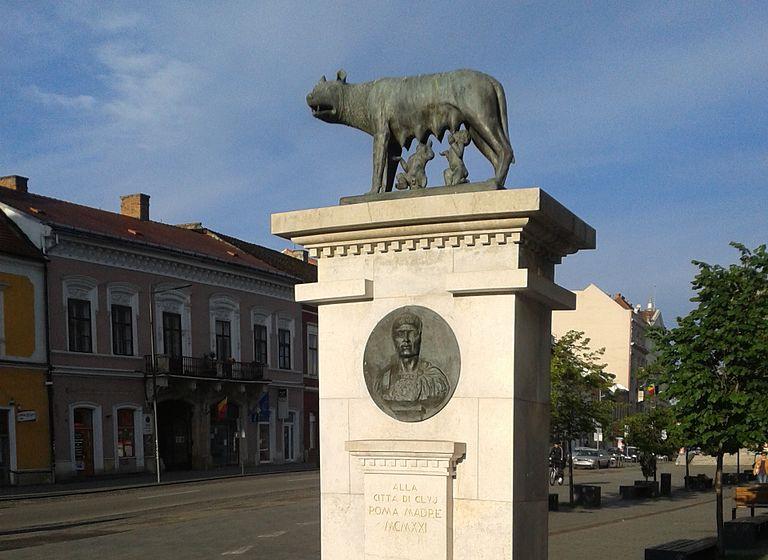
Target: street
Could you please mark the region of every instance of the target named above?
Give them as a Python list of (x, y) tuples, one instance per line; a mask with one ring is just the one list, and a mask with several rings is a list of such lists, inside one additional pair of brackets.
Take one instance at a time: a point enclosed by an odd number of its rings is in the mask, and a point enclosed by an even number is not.
[(275, 560), (319, 557), (318, 473), (306, 473), (270, 475), (191, 484), (183, 484), (63, 498), (43, 499), (0, 503), (0, 557), (14, 560), (56, 558), (61, 560), (106, 557), (116, 559), (161, 558), (209, 559), (230, 556), (237, 558), (264, 558), (267, 553)]
[[(108, 556), (113, 559), (161, 558), (210, 559), (223, 557), (315, 560), (319, 558), (319, 537), (318, 472), (268, 475), (136, 489), (78, 496), (4, 502), (0, 504), (0, 557), (13, 560), (68, 559)], [(618, 486), (642, 478), (638, 466), (592, 471), (576, 470), (576, 483), (598, 484), (602, 487), (603, 507), (595, 510), (565, 507), (549, 515), (549, 557), (561, 560), (583, 560), (604, 557), (611, 551), (620, 551), (622, 559), (642, 559), (644, 547), (679, 538), (693, 538), (714, 534), (714, 493), (687, 493), (681, 490), (684, 468), (669, 463), (660, 465), (660, 472), (673, 472), (673, 498), (624, 503), (617, 498)], [(561, 504), (567, 502), (567, 484), (553, 489), (560, 494)], [(692, 467), (692, 474), (703, 472), (712, 476), (712, 466)], [(729, 519), (731, 489), (726, 489), (725, 511)]]

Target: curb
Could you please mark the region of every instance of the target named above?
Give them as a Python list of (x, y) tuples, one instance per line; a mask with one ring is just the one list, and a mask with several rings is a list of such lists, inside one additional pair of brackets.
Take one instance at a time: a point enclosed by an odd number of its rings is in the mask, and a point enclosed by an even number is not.
[(299, 473), (304, 472), (319, 471), (319, 467), (311, 466), (281, 470), (270, 470), (241, 474), (240, 473), (215, 476), (210, 476), (168, 481), (139, 483), (93, 488), (82, 488), (74, 490), (65, 490), (46, 492), (39, 492), (26, 494), (0, 495), (0, 503), (39, 499), (46, 499), (62, 497), (103, 493), (146, 488), (198, 483), (256, 476)]

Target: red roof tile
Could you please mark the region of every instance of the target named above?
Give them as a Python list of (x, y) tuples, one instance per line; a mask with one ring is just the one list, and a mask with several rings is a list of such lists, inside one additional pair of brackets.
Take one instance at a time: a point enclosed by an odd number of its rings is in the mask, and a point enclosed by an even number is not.
[(153, 221), (145, 221), (115, 213), (30, 193), (23, 193), (0, 187), (0, 201), (40, 220), (51, 226), (104, 236), (138, 245), (151, 246), (199, 257), (209, 258), (235, 265), (285, 275), (285, 272), (250, 253), (238, 251), (233, 252), (231, 245), (199, 232)]
[(0, 210), (0, 253), (38, 260), (44, 260), (42, 253), (37, 249), (20, 229)]

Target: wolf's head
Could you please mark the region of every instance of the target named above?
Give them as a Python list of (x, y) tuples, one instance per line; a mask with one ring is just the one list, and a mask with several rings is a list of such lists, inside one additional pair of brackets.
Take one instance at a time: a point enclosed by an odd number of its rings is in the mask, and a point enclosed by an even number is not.
[(338, 123), (340, 119), (340, 110), (343, 88), (346, 87), (346, 74), (343, 70), (339, 70), (335, 81), (327, 81), (324, 75), (307, 97), (307, 103), (311, 109), (314, 117), (326, 122), (333, 123)]

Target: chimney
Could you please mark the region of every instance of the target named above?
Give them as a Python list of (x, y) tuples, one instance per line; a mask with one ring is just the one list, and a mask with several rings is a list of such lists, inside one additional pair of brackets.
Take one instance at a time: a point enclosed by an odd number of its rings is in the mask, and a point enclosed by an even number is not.
[(120, 196), (121, 202), (121, 207), (120, 211), (121, 215), (132, 217), (144, 221), (149, 221), (149, 202), (150, 196), (142, 193)]
[(26, 193), (28, 192), (28, 178), (23, 176), (15, 175), (0, 177), (0, 187), (5, 188), (19, 192)]

